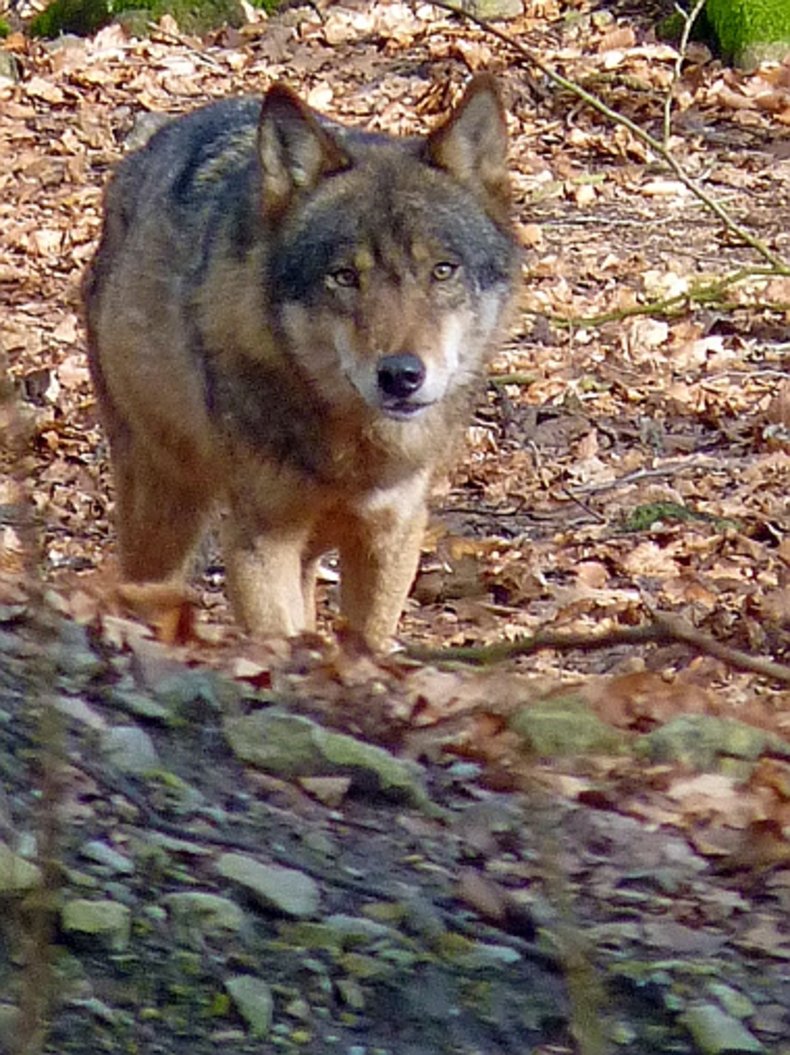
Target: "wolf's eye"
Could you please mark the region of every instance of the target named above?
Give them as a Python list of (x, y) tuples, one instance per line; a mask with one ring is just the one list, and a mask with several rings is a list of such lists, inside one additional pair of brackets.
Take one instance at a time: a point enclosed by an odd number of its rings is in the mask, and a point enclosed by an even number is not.
[(441, 261), (433, 266), (432, 271), (432, 277), (434, 281), (440, 282), (444, 282), (450, 279), (457, 271), (459, 265), (448, 261)]
[(338, 267), (329, 273), (328, 278), (333, 286), (343, 288), (357, 288), (359, 284), (359, 276), (356, 270), (352, 267)]

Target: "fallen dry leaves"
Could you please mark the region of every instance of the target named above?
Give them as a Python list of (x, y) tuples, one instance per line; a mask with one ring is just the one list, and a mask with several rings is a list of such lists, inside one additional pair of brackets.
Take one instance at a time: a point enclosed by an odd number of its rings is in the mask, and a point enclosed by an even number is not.
[[(559, 793), (689, 828), (714, 855), (720, 829), (738, 833), (725, 852), (733, 859), (787, 861), (790, 773), (784, 760), (763, 759), (746, 786), (722, 775), (697, 776), (605, 757), (588, 763), (526, 761), (506, 723), (509, 712), (564, 685), (576, 686), (602, 720), (629, 732), (646, 731), (678, 714), (734, 715), (789, 736), (786, 691), (678, 645), (566, 654), (544, 651), (492, 675), (349, 655), (308, 640), (291, 648), (244, 643), (227, 619), (215, 560), (201, 582), (198, 609), (180, 592), (109, 586), (104, 570), (112, 553), (111, 488), (82, 348), (78, 281), (98, 235), (100, 191), (112, 164), (144, 129), (148, 112), (177, 113), (215, 96), (260, 90), (282, 78), (332, 116), (405, 133), (423, 129), (443, 111), (469, 72), (488, 67), (500, 74), (509, 104), (517, 222), (526, 248), (524, 279), (509, 340), (493, 366), (494, 382), (470, 432), (470, 450), (443, 499), (404, 627), (404, 638), (430, 645), (485, 644), (542, 629), (583, 632), (639, 624), (654, 610), (670, 611), (730, 646), (787, 660), (790, 619), (790, 545), (788, 541), (790, 278), (756, 273), (728, 286), (721, 300), (687, 313), (681, 299), (706, 282), (761, 263), (675, 178), (656, 165), (634, 135), (539, 81), (538, 99), (504, 42), (431, 6), (381, 1), (365, 5), (314, 3), (204, 41), (182, 38), (172, 20), (147, 40), (131, 39), (116, 25), (91, 38), (46, 45), (15, 35), (4, 43), (21, 63), (21, 81), (0, 80), (0, 283), (5, 309), (0, 342), (18, 393), (13, 427), (30, 438), (0, 482), (3, 508), (18, 507), (22, 483), (41, 533), (42, 576), (62, 610), (144, 657), (160, 646), (132, 616), (148, 619), (181, 662), (210, 662), (257, 687), (294, 685), (334, 720), (429, 754), (447, 752), (484, 763), (500, 784), (543, 781)], [(774, 252), (790, 256), (790, 64), (769, 66), (749, 75), (723, 68), (696, 46), (676, 86), (670, 146), (686, 167)], [(591, 4), (542, 0), (506, 29), (546, 61), (658, 136), (676, 57), (642, 19), (619, 19)], [(0, 568), (17, 576), (25, 569), (24, 534), (11, 517), (0, 533)], [(498, 893), (467, 882), (461, 896), (499, 913)], [(610, 313), (643, 312), (646, 302), (673, 298), (679, 311), (610, 318)], [(322, 588), (329, 613), (335, 588), (330, 568)], [(10, 436), (7, 404), (0, 402), (0, 427)], [(752, 942), (771, 942), (757, 927)]]

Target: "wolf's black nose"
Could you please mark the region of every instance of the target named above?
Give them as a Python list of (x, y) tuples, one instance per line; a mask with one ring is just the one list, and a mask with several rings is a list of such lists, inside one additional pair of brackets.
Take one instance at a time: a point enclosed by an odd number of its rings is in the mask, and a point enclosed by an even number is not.
[(378, 368), (378, 385), (382, 392), (388, 396), (403, 399), (413, 395), (421, 386), (425, 378), (425, 366), (421, 359), (411, 353), (386, 356), (380, 362)]

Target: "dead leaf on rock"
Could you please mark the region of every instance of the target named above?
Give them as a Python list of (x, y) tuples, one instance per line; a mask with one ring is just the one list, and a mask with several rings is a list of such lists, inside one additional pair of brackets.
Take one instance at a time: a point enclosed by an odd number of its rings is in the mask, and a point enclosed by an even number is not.
[(25, 92), (29, 97), (42, 100), (48, 103), (57, 104), (64, 102), (65, 96), (61, 88), (55, 84), (39, 76), (34, 75), (25, 83), (24, 88)]
[(677, 577), (680, 571), (680, 567), (671, 552), (651, 541), (647, 541), (639, 544), (621, 558), (621, 562), (624, 569), (635, 576)]
[(726, 935), (709, 930), (689, 927), (670, 919), (646, 922), (642, 928), (646, 942), (656, 947), (671, 951), (672, 955), (713, 956), (719, 952), (727, 941)]
[(341, 805), (348, 793), (351, 783), (351, 777), (302, 777), (297, 781), (307, 792), (323, 804), (331, 808), (336, 808)]
[(758, 916), (756, 920), (752, 919), (749, 927), (733, 939), (733, 944), (752, 952), (763, 953), (784, 960), (790, 961), (790, 934), (778, 927), (776, 921), (767, 916)]
[(712, 773), (705, 773), (692, 778), (680, 778), (672, 782), (665, 793), (677, 804), (681, 816), (679, 820), (684, 826), (693, 823), (725, 825), (741, 829), (748, 827), (762, 811), (763, 807), (756, 796), (744, 790), (734, 778)]
[(477, 913), (485, 919), (500, 922), (506, 917), (508, 898), (506, 891), (490, 879), (481, 875), (478, 871), (470, 868), (464, 868), (461, 873), (457, 886), (457, 894), (460, 900), (471, 906)]

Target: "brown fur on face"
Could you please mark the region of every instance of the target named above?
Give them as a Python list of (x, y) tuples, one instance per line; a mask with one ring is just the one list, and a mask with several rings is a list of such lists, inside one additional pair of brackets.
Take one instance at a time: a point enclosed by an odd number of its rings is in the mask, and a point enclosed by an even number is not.
[(341, 561), (341, 609), (348, 623), (374, 647), (384, 646), (393, 633), (417, 565), (431, 482), (443, 470), (463, 425), (514, 281), (517, 253), (507, 219), (506, 122), (493, 80), (487, 74), (475, 79), (449, 119), (426, 139), (400, 140), (350, 129), (321, 119), (286, 88), (275, 86), (263, 100), (228, 100), (174, 121), (122, 163), (107, 192), (104, 235), (85, 284), (91, 372), (111, 449), (116, 488), (116, 516), (122, 572), (132, 580), (180, 578), (215, 506), (224, 506), (223, 539), (230, 596), (240, 621), (256, 634), (291, 634), (314, 625), (314, 572), (321, 553), (336, 547)]

